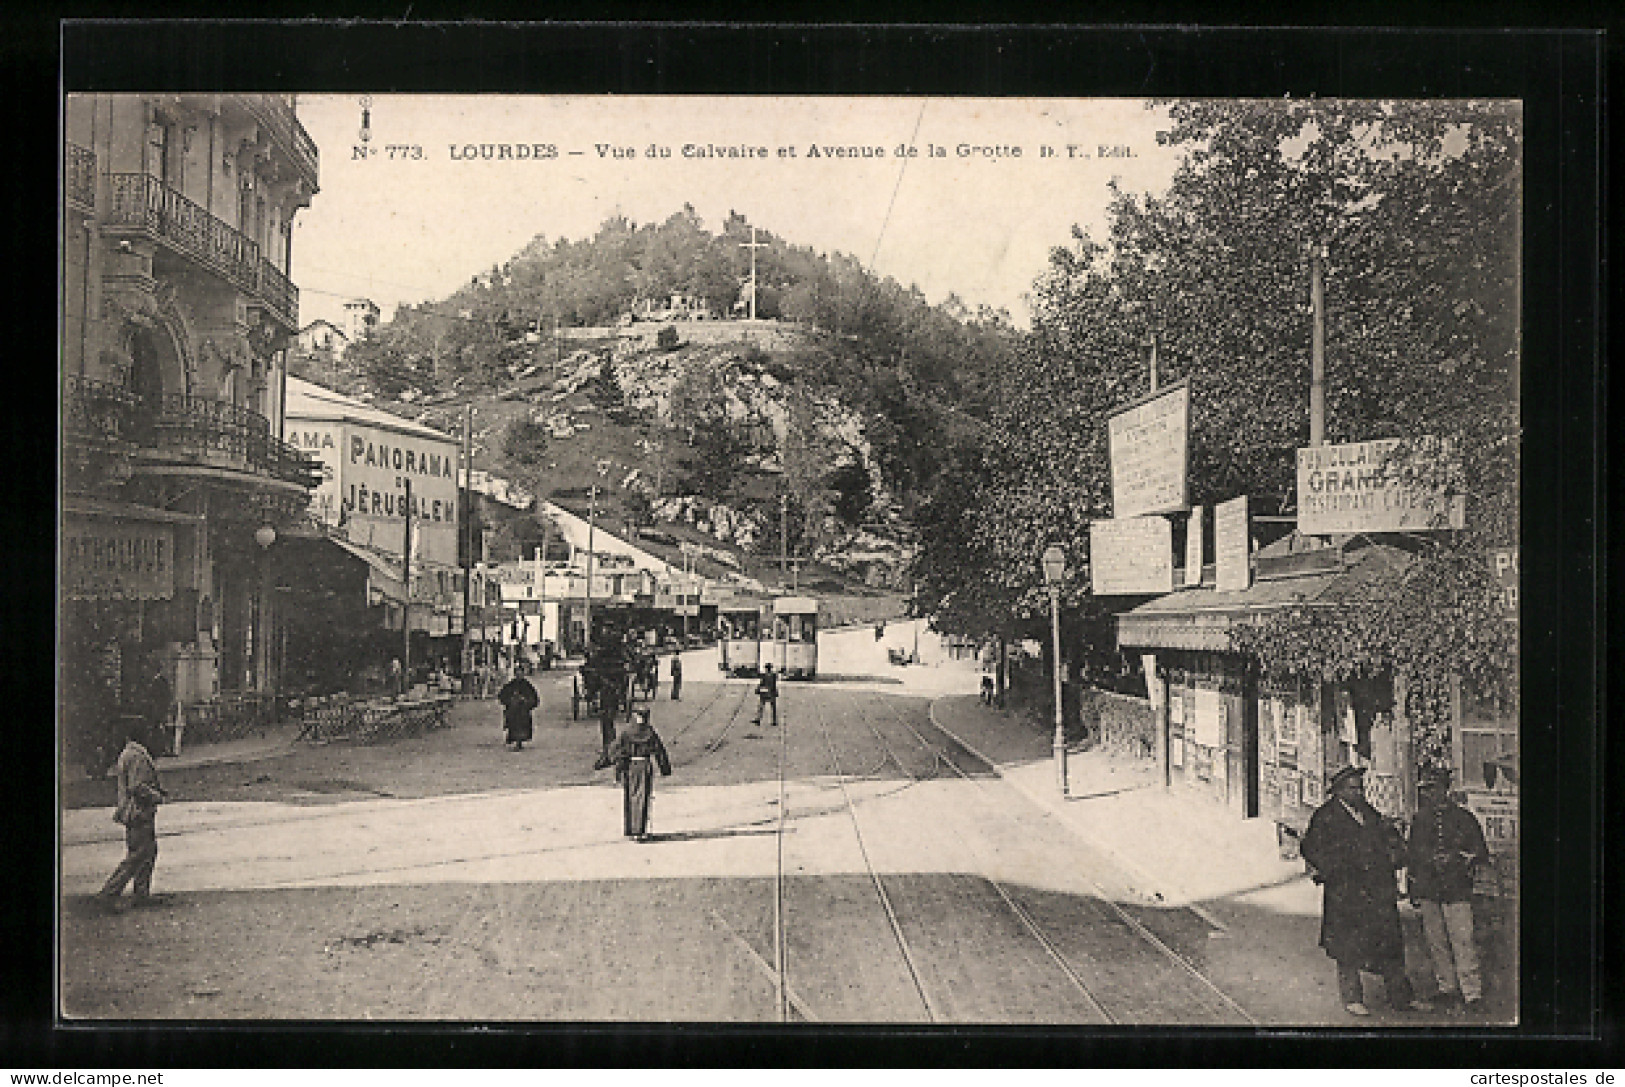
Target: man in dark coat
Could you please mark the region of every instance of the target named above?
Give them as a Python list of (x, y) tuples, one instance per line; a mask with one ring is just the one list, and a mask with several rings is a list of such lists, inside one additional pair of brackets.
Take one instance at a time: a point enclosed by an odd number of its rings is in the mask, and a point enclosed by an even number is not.
[(778, 726), (777, 700), (778, 694), (778, 679), (770, 662), (763, 666), (763, 671), (756, 688), (756, 693), (759, 699), (758, 712), (752, 723), (759, 726), (765, 713), (771, 708), (771, 725)]
[(680, 700), (680, 694), (683, 676), (680, 654), (675, 652), (671, 659), (670, 669), (671, 685), (671, 700)]
[(594, 765), (594, 769), (604, 769), (610, 765), (609, 750), (616, 737), (615, 718), (624, 698), (629, 705), (630, 699), (626, 699), (628, 680), (625, 646), (615, 636), (607, 636), (600, 647), (594, 649), (589, 656), (589, 665), (596, 676), (601, 742), (601, 755)]
[(1409, 835), (1407, 872), (1410, 898), (1420, 911), (1439, 992), (1453, 1013), (1457, 1007), (1470, 1012), (1479, 1008), (1483, 991), (1476, 949), (1472, 900), (1475, 867), (1489, 862), (1488, 846), (1476, 816), (1450, 798), (1448, 771), (1435, 771), (1419, 782), (1419, 809)]
[(1415, 1000), (1405, 971), (1403, 937), (1398, 912), (1395, 872), (1403, 863), (1401, 838), (1363, 797), (1364, 768), (1344, 767), (1330, 781), (1331, 799), (1315, 811), (1301, 843), (1301, 854), (1324, 891), (1320, 944), (1336, 962), (1339, 991), (1347, 1012), (1358, 1017), (1371, 1014), (1364, 999), (1361, 971), (1382, 974), (1389, 1002), (1397, 1009), (1428, 1010), (1428, 1006)]
[(499, 691), (497, 697), (504, 708), (505, 745), (516, 751), (522, 750), (523, 744), (531, 739), (533, 734), (531, 713), (539, 704), (539, 696), (533, 685), (526, 679), (527, 666), (521, 662), (516, 664), (514, 676)]

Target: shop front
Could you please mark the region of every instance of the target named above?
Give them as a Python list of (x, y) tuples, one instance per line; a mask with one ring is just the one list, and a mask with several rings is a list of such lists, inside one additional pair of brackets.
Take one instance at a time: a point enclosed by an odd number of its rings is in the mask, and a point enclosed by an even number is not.
[(1266, 676), (1255, 659), (1238, 650), (1234, 631), (1283, 608), (1334, 607), (1365, 580), (1409, 563), (1405, 551), (1357, 538), (1346, 546), (1293, 553), (1285, 540), (1256, 554), (1256, 580), (1246, 589), (1219, 593), (1209, 580), (1144, 604), (1118, 617), (1118, 644), (1139, 652), (1164, 686), (1166, 697), (1160, 700), (1158, 746), (1167, 784), (1206, 795), (1241, 818), (1265, 818), (1277, 823), (1284, 844), (1301, 836), (1314, 809), (1326, 800), (1326, 783), (1337, 770), (1350, 764), (1365, 767), (1368, 799), (1385, 815), (1405, 821), (1415, 808), (1410, 736), (1396, 675), (1385, 669), (1337, 683), (1306, 676)]
[(61, 541), (59, 619), (62, 734), (69, 765), (86, 766), (107, 760), (119, 714), (136, 710), (134, 702), (145, 671), (161, 671), (173, 692), (181, 693), (200, 682), (192, 673), (200, 656), (213, 656), (198, 604), (197, 540), (204, 530), (202, 517), (157, 508), (71, 497), (64, 503)]

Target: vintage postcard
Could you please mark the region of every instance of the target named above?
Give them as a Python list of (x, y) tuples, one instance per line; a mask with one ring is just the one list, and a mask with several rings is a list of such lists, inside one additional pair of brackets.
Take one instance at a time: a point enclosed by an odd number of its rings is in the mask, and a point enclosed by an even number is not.
[(106, 91), (62, 101), (59, 1014), (64, 1021), (326, 1021), (1390, 1028), (1511, 1026), (1520, 1020), (1519, 442), (1524, 113), (1518, 100), (152, 93)]

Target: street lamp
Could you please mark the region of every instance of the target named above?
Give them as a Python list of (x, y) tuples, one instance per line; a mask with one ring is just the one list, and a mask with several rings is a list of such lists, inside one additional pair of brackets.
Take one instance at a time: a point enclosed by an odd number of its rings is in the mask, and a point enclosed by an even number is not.
[(1061, 585), (1066, 572), (1065, 553), (1059, 545), (1050, 545), (1043, 553), (1041, 565), (1045, 581), (1050, 593), (1052, 626), (1053, 656), (1052, 666), (1054, 703), (1054, 727), (1053, 748), (1061, 796), (1066, 797), (1068, 789), (1068, 781), (1062, 704), (1061, 645), (1059, 614)]

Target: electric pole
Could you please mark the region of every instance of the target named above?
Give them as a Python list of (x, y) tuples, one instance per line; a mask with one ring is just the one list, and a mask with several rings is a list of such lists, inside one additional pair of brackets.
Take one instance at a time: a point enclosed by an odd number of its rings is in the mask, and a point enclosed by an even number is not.
[(466, 680), (472, 669), (472, 637), (470, 628), (472, 585), (473, 549), (471, 481), (472, 467), (472, 402), (465, 406), (463, 442), (462, 534), (463, 538), (463, 600), (462, 673)]
[(411, 651), (409, 614), (411, 598), (411, 559), (412, 525), (411, 509), (412, 497), (410, 477), (405, 480), (405, 500), (403, 510), (403, 595), (402, 612), (403, 634), (402, 679), (403, 689), (410, 689)]
[(1327, 245), (1323, 242), (1315, 242), (1311, 251), (1311, 296), (1312, 318), (1310, 424), (1310, 446), (1319, 446), (1325, 442), (1325, 368), (1324, 351), (1325, 329), (1323, 266), (1327, 256)]

